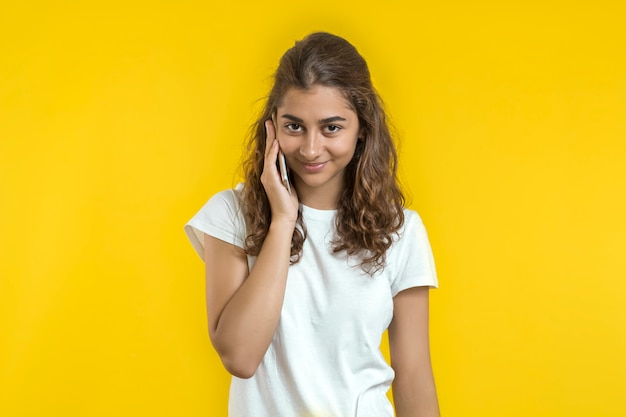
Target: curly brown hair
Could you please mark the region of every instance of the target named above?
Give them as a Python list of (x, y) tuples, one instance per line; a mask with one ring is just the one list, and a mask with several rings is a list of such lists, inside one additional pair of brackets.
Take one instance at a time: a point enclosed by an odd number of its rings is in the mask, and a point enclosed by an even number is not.
[[(263, 169), (266, 138), (264, 122), (275, 112), (287, 90), (291, 88), (308, 89), (320, 85), (339, 89), (358, 115), (360, 137), (352, 160), (345, 169), (344, 186), (339, 200), (335, 221), (336, 231), (333, 247), (334, 253), (344, 251), (350, 256), (358, 256), (363, 270), (372, 273), (385, 267), (386, 253), (404, 223), (404, 198), (397, 181), (397, 155), (381, 99), (372, 84), (367, 64), (356, 48), (343, 38), (324, 32), (311, 34), (298, 42), (283, 55), (274, 76), (274, 84), (261, 115), (251, 128), (247, 155), (243, 165), (245, 185), (242, 197), (248, 231), (246, 250), (249, 255), (258, 255), (269, 229), (271, 218), (269, 201), (260, 180)], [(291, 244), (291, 263), (299, 262), (306, 235), (306, 229), (300, 209)]]

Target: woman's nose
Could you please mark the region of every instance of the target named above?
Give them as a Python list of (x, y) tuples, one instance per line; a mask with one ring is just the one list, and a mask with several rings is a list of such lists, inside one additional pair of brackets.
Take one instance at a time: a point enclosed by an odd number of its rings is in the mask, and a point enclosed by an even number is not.
[(323, 139), (320, 137), (321, 133), (314, 131), (308, 131), (303, 137), (302, 142), (300, 148), (300, 153), (305, 159), (309, 161), (313, 161), (321, 155), (323, 151)]

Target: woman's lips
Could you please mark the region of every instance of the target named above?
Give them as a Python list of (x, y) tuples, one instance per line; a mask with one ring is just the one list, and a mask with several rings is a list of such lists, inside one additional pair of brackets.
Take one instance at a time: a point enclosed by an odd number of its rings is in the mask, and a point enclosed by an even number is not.
[(323, 162), (319, 163), (302, 163), (302, 165), (307, 172), (316, 172), (321, 170), (326, 166), (327, 162)]

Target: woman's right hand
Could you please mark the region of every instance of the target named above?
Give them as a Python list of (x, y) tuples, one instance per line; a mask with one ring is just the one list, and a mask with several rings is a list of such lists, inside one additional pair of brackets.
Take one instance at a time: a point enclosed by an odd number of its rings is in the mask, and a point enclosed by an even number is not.
[(261, 180), (270, 204), (272, 217), (272, 222), (290, 222), (295, 225), (297, 219), (298, 207), (298, 201), (297, 192), (292, 183), (291, 190), (291, 195), (282, 182), (280, 174), (277, 168), (277, 163), (280, 147), (276, 135), (276, 130), (271, 120), (265, 121), (266, 135), (266, 141), (264, 165), (263, 171), (261, 175)]

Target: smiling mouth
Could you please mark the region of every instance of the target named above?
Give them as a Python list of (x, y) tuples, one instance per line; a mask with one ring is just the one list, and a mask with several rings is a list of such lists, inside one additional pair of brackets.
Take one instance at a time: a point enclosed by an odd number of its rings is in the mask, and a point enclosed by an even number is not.
[(320, 163), (313, 163), (315, 164), (309, 163), (302, 163), (303, 166), (305, 170), (312, 172), (318, 171), (324, 168), (324, 166), (328, 163), (326, 162), (322, 162)]

